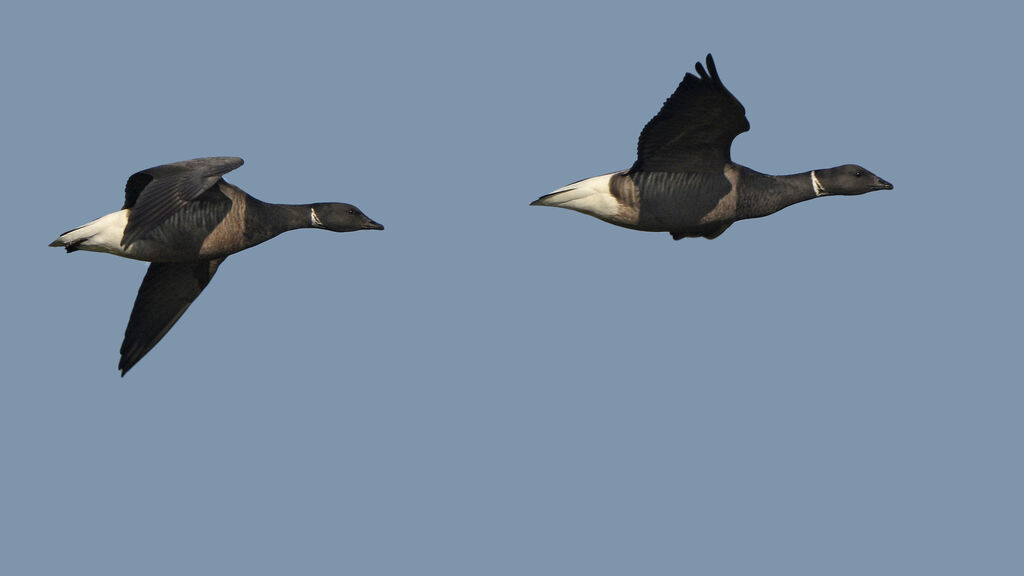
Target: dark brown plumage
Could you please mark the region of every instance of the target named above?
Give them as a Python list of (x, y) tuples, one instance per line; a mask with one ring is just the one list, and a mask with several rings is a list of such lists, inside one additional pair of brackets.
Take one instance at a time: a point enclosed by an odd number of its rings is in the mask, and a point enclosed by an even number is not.
[(697, 74), (688, 73), (654, 118), (647, 123), (639, 136), (637, 158), (631, 169), (578, 181), (533, 201), (533, 205), (562, 207), (584, 213), (616, 225), (637, 230), (669, 232), (675, 240), (688, 237), (716, 238), (737, 220), (765, 216), (795, 203), (824, 195), (854, 195), (881, 189), (891, 189), (892, 185), (859, 166), (848, 165), (784, 176), (770, 176), (732, 162), (730, 151), (732, 140), (750, 128), (743, 105), (725, 88), (710, 53), (706, 60), (707, 68), (698, 62), (695, 67)]
[(229, 255), (259, 244), (285, 231), (301, 228), (319, 228), (339, 232), (384, 228), (350, 204), (330, 203), (291, 205), (263, 203), (223, 180), (222, 176), (243, 164), (242, 158), (213, 156), (158, 166), (135, 173), (126, 182), (124, 208), (62, 235), (49, 245), (64, 247), (67, 252), (82, 250), (111, 253), (119, 256), (152, 262), (140, 287), (125, 333), (119, 366), (122, 376), (159, 342), (208, 284), (222, 262)]

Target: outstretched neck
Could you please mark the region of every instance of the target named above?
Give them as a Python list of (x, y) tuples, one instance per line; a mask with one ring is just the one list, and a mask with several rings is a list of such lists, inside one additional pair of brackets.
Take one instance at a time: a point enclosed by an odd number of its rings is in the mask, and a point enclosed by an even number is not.
[(777, 176), (762, 174), (749, 169), (742, 174), (747, 194), (741, 194), (739, 210), (742, 218), (756, 218), (771, 214), (791, 205), (826, 194), (814, 171), (797, 174)]
[(312, 206), (308, 204), (284, 204), (266, 203), (252, 198), (249, 209), (259, 215), (254, 218), (247, 218), (246, 233), (261, 242), (269, 239), (289, 230), (314, 227)]

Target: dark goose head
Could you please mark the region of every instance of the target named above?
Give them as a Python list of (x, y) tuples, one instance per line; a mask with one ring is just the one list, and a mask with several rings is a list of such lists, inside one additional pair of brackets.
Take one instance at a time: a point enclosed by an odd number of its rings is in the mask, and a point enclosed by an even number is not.
[(816, 195), (858, 195), (877, 190), (889, 190), (893, 188), (892, 184), (882, 179), (861, 166), (850, 164), (827, 169), (812, 171), (812, 180)]
[(361, 230), (384, 230), (383, 226), (369, 218), (353, 205), (344, 203), (316, 203), (311, 205), (313, 213), (313, 223), (314, 227), (320, 228), (337, 232), (345, 232)]

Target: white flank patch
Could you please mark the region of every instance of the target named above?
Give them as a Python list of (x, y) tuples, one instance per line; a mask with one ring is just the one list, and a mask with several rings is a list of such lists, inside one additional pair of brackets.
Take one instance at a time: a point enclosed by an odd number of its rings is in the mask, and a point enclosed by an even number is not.
[(811, 171), (811, 177), (813, 189), (816, 196), (822, 196), (827, 194), (824, 187), (820, 182), (816, 176), (815, 171)]
[(324, 227), (315, 210), (311, 206), (311, 226), (318, 228), (324, 228)]
[(542, 205), (566, 208), (604, 219), (614, 217), (620, 210), (619, 202), (610, 192), (610, 183), (613, 173), (583, 180), (557, 190), (537, 203)]

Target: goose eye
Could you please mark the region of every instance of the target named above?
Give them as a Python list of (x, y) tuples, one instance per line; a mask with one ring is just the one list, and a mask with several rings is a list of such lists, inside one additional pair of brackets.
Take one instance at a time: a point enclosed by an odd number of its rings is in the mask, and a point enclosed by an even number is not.
[(349, 209), (348, 212), (348, 214), (353, 215), (357, 214), (355, 213), (357, 212), (353, 209)]
[(856, 171), (854, 175), (855, 177), (859, 178), (863, 176), (863, 171)]

